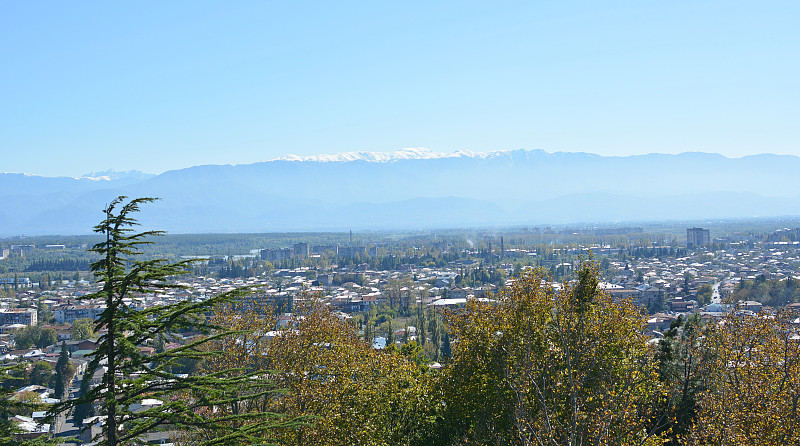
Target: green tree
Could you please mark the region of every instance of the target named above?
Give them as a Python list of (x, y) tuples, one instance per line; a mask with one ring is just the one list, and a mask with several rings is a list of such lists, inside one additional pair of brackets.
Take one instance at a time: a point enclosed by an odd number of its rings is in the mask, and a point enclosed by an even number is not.
[(66, 345), (63, 341), (58, 361), (56, 365), (55, 383), (54, 388), (56, 398), (62, 398), (69, 383), (71, 381), (75, 371), (69, 360), (69, 354)]
[[(31, 393), (18, 399), (11, 398), (15, 388), (25, 384), (21, 378), (14, 378), (4, 381), (4, 385), (0, 387), (0, 445), (7, 446), (54, 446), (59, 444), (63, 441), (49, 440), (45, 437), (29, 440), (21, 438), (15, 435), (22, 432), (11, 419), (14, 415), (23, 414), (29, 414), (33, 410), (41, 410), (42, 406), (38, 401), (38, 395)], [(0, 368), (0, 375), (7, 377), (23, 376), (20, 369), (25, 365), (20, 364)], [(31, 402), (26, 401), (30, 396)]]
[(157, 336), (155, 343), (155, 349), (156, 353), (162, 353), (166, 351), (166, 342), (163, 336)]
[[(5, 381), (3, 386), (0, 386), (0, 444), (7, 445), (13, 445), (18, 444), (15, 440), (13, 435), (18, 431), (17, 426), (9, 419), (13, 416), (17, 403), (9, 399), (12, 395), (12, 388), (17, 387)], [(11, 372), (19, 370), (18, 366), (4, 367), (0, 368), (0, 373), (7, 378), (18, 374)]]
[(50, 323), (53, 318), (53, 314), (49, 307), (45, 303), (43, 298), (39, 297), (37, 301), (37, 324), (43, 324)]
[[(151, 198), (128, 199), (120, 196), (104, 209), (105, 218), (93, 229), (106, 238), (89, 250), (101, 256), (90, 267), (103, 289), (85, 298), (104, 300), (106, 307), (97, 322), (97, 330), (106, 330), (91, 358), (84, 382), (103, 364), (104, 370), (102, 381), (98, 386), (86, 390), (79, 398), (57, 404), (51, 411), (51, 416), (87, 404), (97, 403), (100, 415), (106, 416), (103, 430), (104, 444), (111, 446), (138, 442), (142, 434), (168, 426), (186, 429), (199, 425), (218, 434), (202, 445), (246, 444), (274, 426), (284, 424), (281, 419), (270, 413), (231, 414), (227, 416), (210, 418), (203, 415), (213, 413), (215, 407), (254, 396), (240, 391), (249, 387), (257, 379), (265, 379), (263, 375), (214, 373), (183, 376), (173, 372), (173, 366), (186, 359), (199, 359), (219, 353), (203, 348), (210, 341), (231, 334), (229, 330), (209, 322), (205, 316), (220, 305), (232, 302), (245, 294), (247, 290), (236, 290), (199, 302), (182, 302), (139, 310), (128, 305), (127, 301), (142, 295), (151, 295), (182, 287), (170, 279), (185, 273), (190, 266), (190, 261), (171, 263), (161, 258), (140, 260), (140, 245), (152, 243), (148, 237), (162, 235), (162, 231), (135, 232), (133, 226), (138, 224), (133, 215), (140, 210), (140, 205), (155, 201)], [(159, 336), (174, 338), (180, 333), (190, 330), (206, 334), (205, 338), (150, 356), (146, 355), (139, 349)], [(160, 407), (144, 410), (133, 410), (145, 398), (161, 399), (163, 403)], [(241, 423), (233, 430), (230, 423)]]
[(659, 342), (656, 357), (661, 381), (665, 384), (667, 392), (661, 403), (662, 423), (659, 430), (669, 436), (669, 444), (676, 445), (681, 444), (681, 439), (686, 437), (695, 423), (701, 395), (709, 388), (708, 368), (713, 358), (713, 350), (704, 347), (702, 343), (706, 338), (705, 326), (699, 314), (695, 313), (685, 319), (681, 317), (671, 323), (670, 328)]
[(684, 296), (689, 296), (690, 290), (690, 281), (693, 280), (694, 276), (691, 272), (687, 271), (684, 272), (683, 292)]
[(57, 334), (55, 330), (51, 328), (44, 328), (37, 326), (28, 326), (21, 330), (14, 333), (14, 337), (15, 345), (20, 349), (26, 349), (35, 346), (39, 348), (43, 348), (56, 343), (57, 341)]
[(445, 360), (449, 359), (452, 353), (450, 339), (449, 334), (445, 331), (442, 335), (441, 355)]
[(35, 342), (38, 338), (38, 329), (34, 327), (26, 327), (26, 328), (13, 332), (13, 338), (14, 342), (17, 349), (25, 349), (29, 348), (35, 344)]
[(50, 385), (53, 374), (53, 369), (49, 362), (43, 361), (37, 361), (30, 372), (29, 379), (30, 384), (43, 386), (47, 387)]
[(697, 295), (698, 304), (703, 305), (710, 303), (713, 292), (713, 287), (708, 284), (703, 284), (698, 288)]
[(91, 319), (87, 318), (83, 318), (74, 321), (71, 326), (70, 331), (72, 340), (76, 341), (89, 339), (94, 336), (94, 323)]
[(387, 347), (389, 347), (395, 345), (395, 337), (394, 328), (393, 324), (391, 320), (389, 320), (383, 324), (385, 330), (387, 334), (386, 339), (386, 343)]
[(57, 343), (57, 332), (52, 328), (44, 328), (39, 331), (39, 335), (37, 341), (35, 343), (37, 347), (42, 348), (53, 345)]

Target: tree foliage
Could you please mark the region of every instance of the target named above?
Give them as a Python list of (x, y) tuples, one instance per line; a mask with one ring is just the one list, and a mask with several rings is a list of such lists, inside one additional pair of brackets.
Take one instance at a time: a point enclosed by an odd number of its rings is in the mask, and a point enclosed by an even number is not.
[(708, 331), (705, 347), (715, 354), (707, 370), (710, 387), (703, 396), (691, 440), (695, 444), (776, 445), (800, 444), (800, 432), (797, 428), (800, 423), (800, 339), (787, 314), (780, 312), (775, 316), (759, 317), (731, 314), (720, 323), (712, 325)]
[(21, 378), (14, 379), (13, 377), (25, 375), (22, 370), (25, 366), (21, 364), (0, 367), (0, 373), (6, 377), (4, 384), (0, 389), (0, 445), (7, 446), (53, 446), (61, 443), (59, 441), (51, 440), (46, 437), (42, 437), (30, 440), (19, 436), (23, 432), (11, 419), (15, 414), (28, 414), (34, 410), (42, 410), (43, 406), (38, 395), (32, 393), (28, 394), (23, 394), (18, 398), (12, 398), (14, 389), (26, 385)]
[(707, 326), (702, 320), (699, 314), (694, 314), (686, 318), (680, 317), (671, 324), (670, 328), (659, 342), (656, 354), (659, 370), (659, 376), (666, 389), (666, 393), (660, 402), (661, 422), (657, 427), (668, 436), (670, 444), (681, 444), (694, 427), (700, 400), (710, 386), (708, 368), (713, 359), (713, 352), (704, 345)]
[(54, 389), (55, 391), (54, 398), (62, 398), (75, 372), (75, 367), (69, 362), (69, 354), (65, 343), (62, 342), (62, 348), (55, 369), (56, 373), (54, 377)]
[(73, 322), (70, 328), (71, 340), (76, 341), (84, 340), (92, 338), (95, 335), (94, 330), (95, 322), (87, 318), (81, 318), (83, 319), (78, 319)]
[(643, 321), (636, 308), (628, 302), (614, 302), (611, 297), (597, 289), (598, 273), (594, 264), (585, 263), (574, 281), (563, 283), (558, 290), (548, 284), (548, 276), (540, 270), (518, 276), (513, 286), (496, 297), (496, 302), (469, 301), (465, 309), (451, 314), (453, 345), (453, 357), (443, 372), (441, 384), (445, 410), (437, 444), (502, 444), (657, 444), (661, 439), (653, 435), (652, 419), (655, 415), (653, 403), (662, 391), (643, 329)]
[[(106, 417), (104, 444), (135, 444), (144, 433), (165, 429), (180, 431), (178, 442), (188, 445), (289, 444), (304, 445), (513, 445), (800, 444), (796, 430), (800, 397), (800, 338), (797, 326), (788, 315), (747, 316), (732, 314), (719, 323), (695, 315), (677, 320), (658, 342), (646, 339), (642, 314), (630, 301), (616, 301), (598, 288), (599, 268), (591, 261), (585, 262), (573, 273), (562, 267), (553, 269), (564, 281), (556, 284), (545, 271), (518, 267), (513, 285), (486, 299), (470, 299), (465, 307), (442, 314), (416, 306), (426, 298), (412, 279), (389, 280), (384, 291), (388, 302), (349, 322), (312, 295), (293, 296), (289, 324), (277, 326), (276, 308), (260, 307), (259, 296), (243, 289), (198, 302), (183, 302), (140, 310), (128, 303), (180, 287), (174, 279), (192, 266), (188, 262), (170, 263), (163, 259), (140, 260), (141, 248), (160, 231), (134, 232), (134, 215), (149, 198), (128, 200), (121, 196), (107, 207), (104, 220), (94, 229), (106, 237), (90, 250), (101, 258), (90, 266), (103, 289), (87, 297), (104, 300), (107, 308), (98, 321), (75, 321), (72, 336), (77, 339), (104, 332), (83, 379), (80, 398), (57, 405), (53, 413), (72, 409), (78, 422), (94, 413)], [(736, 297), (759, 295), (773, 302), (796, 301), (796, 280), (771, 281), (761, 276), (736, 288)], [(5, 383), (53, 383), (53, 369), (41, 361), (7, 374)], [(462, 268), (455, 281), (461, 284), (503, 283), (506, 273), (482, 266)], [(21, 345), (53, 344), (55, 334), (34, 326), (14, 335)], [(258, 265), (231, 262), (221, 274), (247, 275)], [(57, 392), (66, 387), (64, 349), (55, 370)], [(370, 347), (373, 336), (386, 333), (389, 347), (381, 351)], [(394, 331), (416, 325), (418, 338), (412, 341)], [(418, 262), (439, 262), (445, 258), (425, 253), (413, 254)], [(144, 398), (161, 400), (159, 408), (136, 410)], [(555, 265), (566, 260), (552, 250), (540, 253)], [(366, 282), (365, 275), (353, 273), (335, 280)], [(697, 291), (701, 300), (710, 298), (713, 288), (705, 284)], [(430, 370), (428, 361), (436, 358), (445, 364), (440, 371)], [(99, 386), (89, 385), (95, 370), (104, 375)], [(682, 289), (688, 294), (692, 276), (685, 275)], [(356, 255), (347, 262), (378, 262)], [(190, 331), (198, 335), (173, 348)], [(156, 346), (154, 355), (147, 356), (143, 346)], [(363, 327), (363, 340), (354, 326)], [(489, 260), (491, 252), (478, 248)]]
[(710, 303), (713, 293), (713, 287), (708, 284), (703, 284), (698, 288), (697, 295), (697, 300), (700, 305), (705, 305)]
[(14, 333), (14, 340), (15, 344), (18, 349), (26, 349), (34, 346), (39, 348), (43, 348), (48, 346), (53, 345), (57, 342), (57, 334), (55, 330), (51, 328), (45, 328), (38, 326), (29, 326)]
[(208, 359), (206, 365), (211, 371), (232, 367), (268, 373), (285, 392), (264, 401), (264, 405), (249, 410), (267, 410), (304, 420), (306, 424), (296, 429), (283, 429), (279, 438), (280, 443), (303, 445), (390, 445), (417, 444), (426, 426), (425, 382), (416, 364), (397, 352), (374, 350), (358, 336), (353, 326), (336, 317), (328, 308), (317, 303), (298, 305), (290, 324), (275, 331), (271, 311), (219, 314), (217, 323), (232, 324), (247, 331), (249, 335), (220, 339), (218, 349), (226, 353)]
[(790, 277), (781, 280), (775, 279), (768, 279), (763, 275), (759, 275), (753, 280), (743, 280), (737, 286), (731, 298), (734, 301), (757, 301), (769, 306), (778, 307), (791, 303), (800, 302), (800, 279)]
[[(105, 217), (94, 229), (106, 237), (89, 250), (100, 255), (100, 260), (92, 263), (91, 268), (103, 288), (85, 297), (91, 299), (102, 299), (107, 307), (96, 322), (96, 331), (106, 330), (92, 356), (86, 374), (88, 378), (102, 366), (104, 370), (102, 381), (98, 386), (88, 389), (77, 399), (60, 403), (52, 411), (53, 415), (89, 403), (96, 404), (100, 415), (104, 416), (103, 437), (105, 444), (112, 446), (134, 443), (145, 433), (177, 426), (200, 426), (218, 433), (216, 438), (203, 444), (249, 444), (252, 438), (248, 431), (228, 431), (227, 427), (203, 415), (213, 412), (216, 406), (246, 399), (251, 395), (236, 394), (232, 389), (246, 387), (253, 379), (252, 375), (223, 376), (224, 372), (183, 376), (174, 372), (172, 368), (185, 359), (200, 359), (218, 353), (204, 348), (208, 343), (229, 333), (228, 329), (209, 322), (205, 315), (222, 304), (230, 303), (245, 294), (247, 290), (236, 290), (199, 302), (182, 301), (174, 304), (155, 306), (141, 310), (129, 305), (129, 301), (179, 288), (170, 278), (187, 272), (188, 262), (169, 263), (164, 259), (139, 260), (139, 246), (150, 243), (149, 237), (160, 235), (160, 231), (135, 232), (132, 227), (138, 224), (133, 215), (139, 211), (140, 205), (155, 200), (150, 198), (127, 199), (121, 196), (111, 202), (104, 211)], [(206, 335), (179, 347), (149, 356), (140, 348), (160, 336), (175, 338), (188, 331), (195, 331)], [(243, 416), (223, 417), (223, 421), (242, 418), (253, 420), (254, 424), (272, 422), (272, 417), (249, 413)], [(144, 398), (161, 400), (161, 406), (142, 410), (141, 403)]]

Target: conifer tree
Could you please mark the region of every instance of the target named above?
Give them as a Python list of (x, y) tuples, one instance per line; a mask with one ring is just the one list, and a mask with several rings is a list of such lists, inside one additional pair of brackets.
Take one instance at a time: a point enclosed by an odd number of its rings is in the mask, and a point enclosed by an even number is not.
[(54, 389), (56, 398), (62, 398), (67, 384), (71, 380), (73, 371), (69, 361), (69, 354), (65, 342), (62, 341), (62, 346), (58, 361), (56, 365), (55, 385)]
[(80, 398), (88, 393), (91, 388), (91, 379), (95, 371), (95, 369), (88, 367), (86, 371), (84, 372), (79, 391), (79, 399), (73, 406), (73, 419), (75, 424), (80, 426), (86, 418), (88, 418), (94, 415), (94, 406), (93, 401), (84, 398)]
[[(94, 404), (104, 420), (102, 432), (104, 445), (136, 444), (146, 432), (169, 429), (186, 429), (200, 425), (207, 431), (217, 431), (215, 438), (201, 444), (210, 445), (262, 443), (265, 432), (276, 426), (286, 427), (286, 423), (277, 415), (269, 413), (232, 414), (212, 419), (203, 416), (222, 404), (229, 404), (236, 399), (260, 398), (274, 390), (263, 385), (263, 376), (225, 371), (185, 376), (173, 372), (174, 366), (182, 360), (200, 359), (219, 353), (203, 347), (216, 338), (237, 334), (209, 322), (206, 316), (221, 305), (232, 302), (248, 292), (241, 288), (200, 302), (185, 301), (138, 310), (127, 303), (132, 300), (182, 287), (171, 280), (174, 276), (187, 273), (188, 261), (171, 263), (163, 259), (140, 260), (140, 245), (152, 243), (148, 237), (162, 235), (162, 231), (135, 232), (132, 227), (138, 225), (133, 215), (139, 211), (141, 205), (156, 200), (152, 198), (128, 199), (122, 195), (111, 202), (104, 211), (105, 217), (93, 230), (105, 235), (105, 240), (89, 249), (101, 257), (90, 266), (103, 289), (86, 297), (104, 300), (106, 307), (96, 323), (96, 332), (106, 331), (92, 356), (84, 381), (91, 380), (92, 373), (102, 367), (104, 371), (101, 383), (82, 394), (79, 398), (58, 404), (51, 411), (51, 415), (81, 407), (81, 415)], [(148, 356), (139, 348), (161, 337), (176, 339), (180, 332), (193, 331), (205, 334), (202, 338), (179, 347)], [(140, 410), (143, 399), (157, 399), (163, 403), (158, 407)], [(257, 378), (261, 379), (259, 391), (246, 391)], [(230, 430), (230, 425), (246, 422), (246, 428)]]

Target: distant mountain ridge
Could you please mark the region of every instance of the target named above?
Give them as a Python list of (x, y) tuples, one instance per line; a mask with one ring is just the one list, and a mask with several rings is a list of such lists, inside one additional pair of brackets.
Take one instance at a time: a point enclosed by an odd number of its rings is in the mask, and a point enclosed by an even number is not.
[(436, 159), (447, 158), (485, 158), (504, 155), (509, 151), (475, 152), (459, 150), (451, 153), (438, 152), (425, 148), (408, 148), (389, 152), (345, 152), (333, 154), (328, 154), (305, 156), (295, 155), (291, 154), (283, 156), (270, 161), (326, 162), (351, 162), (355, 161), (376, 162), (390, 162), (402, 160)]
[(142, 214), (143, 224), (173, 232), (250, 232), (420, 228), (552, 224), (562, 223), (800, 215), (800, 157), (766, 154), (735, 158), (699, 152), (608, 157), (595, 154), (528, 150), (441, 153), (426, 149), (405, 149), (392, 152), (353, 152), (305, 157), (289, 155), (274, 160), (244, 165), (202, 165), (150, 175), (139, 172), (95, 172), (80, 178), (53, 178), (22, 174), (0, 174), (0, 235), (86, 234), (98, 220), (101, 208), (117, 195), (162, 197)]
[(90, 179), (99, 181), (103, 180), (107, 181), (125, 179), (142, 180), (156, 176), (153, 174), (149, 174), (135, 170), (124, 171), (106, 170), (107, 171), (96, 172), (92, 172), (82, 175), (80, 178)]

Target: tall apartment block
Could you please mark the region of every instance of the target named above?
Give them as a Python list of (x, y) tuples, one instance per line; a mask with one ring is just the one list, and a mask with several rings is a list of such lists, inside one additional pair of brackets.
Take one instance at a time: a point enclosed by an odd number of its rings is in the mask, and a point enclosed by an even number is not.
[(710, 234), (708, 229), (698, 228), (687, 228), (687, 247), (691, 247), (700, 246), (706, 245), (710, 243)]

